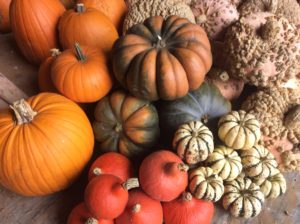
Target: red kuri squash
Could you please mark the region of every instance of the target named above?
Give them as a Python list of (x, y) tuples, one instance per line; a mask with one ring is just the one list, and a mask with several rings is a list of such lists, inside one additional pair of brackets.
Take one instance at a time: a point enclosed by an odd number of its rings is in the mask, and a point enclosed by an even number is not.
[(54, 48), (58, 48), (57, 27), (58, 21), (61, 15), (64, 13), (65, 9), (61, 2), (58, 0), (12, 0), (10, 7), (10, 16), (11, 28), (18, 46), (22, 53), (28, 61), (32, 63), (39, 64), (49, 55), (49, 50)]
[(9, 15), (9, 8), (11, 1), (12, 0), (0, 0), (0, 33), (7, 33), (11, 31)]
[(75, 44), (75, 49), (70, 49), (63, 52), (59, 55), (53, 63), (51, 71), (51, 77), (54, 84), (58, 91), (75, 102), (86, 103), (94, 102), (100, 99), (108, 93), (112, 87), (112, 81), (107, 64), (106, 56), (98, 50), (91, 47), (80, 47), (79, 44)]
[(93, 216), (98, 219), (114, 219), (121, 215), (125, 208), (128, 201), (128, 191), (132, 188), (139, 187), (139, 183), (137, 178), (131, 178), (124, 182), (119, 178), (113, 175), (108, 174), (104, 174), (99, 176), (92, 179), (88, 184), (85, 190), (84, 198), (86, 206)]
[(138, 189), (134, 189), (129, 192), (129, 199), (125, 210), (124, 211), (115, 221), (116, 224), (162, 224), (163, 220), (163, 212), (162, 207), (160, 202), (153, 199), (144, 193), (142, 190)]
[(17, 193), (28, 196), (33, 196), (50, 194), (68, 187), (79, 175), (90, 158), (92, 154), (94, 143), (94, 138), (91, 125), (86, 115), (78, 105), (64, 97), (60, 95), (52, 93), (42, 93), (28, 99), (27, 101), (21, 100), (16, 102), (11, 106), (12, 110), (0, 110), (0, 184), (9, 189)]
[(144, 159), (140, 167), (139, 173), (139, 177), (141, 188), (151, 197), (157, 200), (162, 201), (169, 201), (173, 200), (179, 196), (183, 192), (187, 186), (188, 182), (188, 176), (187, 172), (188, 168), (177, 155), (172, 152), (165, 150), (161, 150), (151, 154)]
[(112, 220), (99, 220), (92, 218), (92, 216), (86, 207), (84, 203), (81, 203), (75, 207), (71, 212), (68, 218), (67, 224), (114, 224), (114, 221)]
[(102, 174), (111, 174), (118, 177), (122, 180), (125, 181), (130, 178), (133, 177), (133, 167), (129, 159), (123, 155), (119, 153), (113, 152), (109, 152), (104, 154), (97, 158), (91, 166), (89, 172), (89, 180)]
[(118, 37), (118, 33), (115, 27), (109, 19), (101, 12), (93, 8), (85, 8), (84, 4), (77, 4), (76, 10), (71, 9), (65, 12), (61, 18), (59, 22), (58, 31), (59, 29), (59, 38), (63, 48), (66, 49), (73, 48), (75, 42), (78, 42), (83, 45), (92, 46), (102, 50), (106, 53), (110, 52), (114, 42)]
[(212, 220), (214, 212), (214, 206), (212, 202), (197, 199), (192, 196), (191, 193), (185, 192), (182, 196), (170, 202), (162, 203), (163, 208), (164, 218), (165, 224), (210, 224)]

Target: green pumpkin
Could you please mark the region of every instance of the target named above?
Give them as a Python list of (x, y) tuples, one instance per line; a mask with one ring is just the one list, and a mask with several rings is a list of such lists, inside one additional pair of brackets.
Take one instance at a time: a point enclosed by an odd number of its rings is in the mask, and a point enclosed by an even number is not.
[(149, 101), (136, 98), (122, 91), (116, 91), (100, 100), (97, 105), (95, 111), (95, 120), (93, 124), (93, 128), (96, 140), (100, 143), (99, 146), (102, 151), (117, 151), (130, 158), (133, 157), (142, 157), (149, 152), (147, 151), (156, 144), (159, 136), (159, 130), (158, 117), (156, 109)]
[(203, 83), (199, 88), (195, 90), (188, 93), (185, 97), (172, 101), (160, 101), (157, 106), (159, 114), (160, 124), (161, 129), (165, 139), (171, 139), (174, 134), (179, 126), (186, 123), (199, 120), (206, 125), (209, 129), (213, 131), (216, 129), (218, 118), (228, 113), (231, 109), (231, 103), (223, 97), (218, 89), (213, 84)]

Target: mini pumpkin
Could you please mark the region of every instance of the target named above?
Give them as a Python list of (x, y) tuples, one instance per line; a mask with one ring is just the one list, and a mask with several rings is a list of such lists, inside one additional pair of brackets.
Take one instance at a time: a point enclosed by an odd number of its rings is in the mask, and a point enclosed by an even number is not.
[(276, 198), (285, 193), (286, 191), (287, 186), (286, 181), (283, 175), (283, 174), (278, 171), (277, 172), (277, 173), (273, 175), (268, 177), (260, 186), (261, 191), (262, 191), (266, 198)]
[(274, 157), (266, 148), (261, 145), (255, 145), (255, 146), (248, 150), (244, 150), (240, 152), (240, 155), (242, 160), (243, 168), (245, 173), (248, 177), (255, 178), (261, 180), (263, 180), (270, 176), (274, 175), (277, 170), (278, 165)]
[(235, 179), (241, 172), (243, 167), (242, 166), (241, 159), (238, 154), (234, 149), (221, 145), (215, 148), (212, 154), (211, 153), (206, 161), (205, 161), (207, 165), (208, 166), (213, 169), (214, 173), (218, 174), (224, 181), (230, 181)]
[(60, 54), (52, 64), (51, 72), (51, 76), (53, 83), (59, 92), (75, 102), (84, 103), (95, 102), (104, 97), (109, 92), (112, 87), (112, 80), (108, 66), (106, 57), (104, 53), (94, 48), (85, 46), (81, 47), (78, 43), (75, 43), (75, 49), (66, 50)]
[(212, 58), (210, 44), (207, 36), (204, 30), (200, 27), (191, 23), (186, 19), (175, 16), (170, 16), (165, 20), (160, 16), (155, 16), (149, 18), (143, 22), (132, 27), (127, 33), (116, 41), (113, 48), (113, 65), (114, 73), (118, 81), (135, 96), (153, 101), (158, 99), (171, 100), (185, 96), (189, 90), (195, 90), (202, 84), (205, 75), (209, 70), (212, 64)]
[(7, 33), (11, 31), (9, 15), (9, 8), (11, 1), (12, 0), (0, 0), (0, 29), (0, 33)]
[(219, 200), (222, 196), (224, 192), (224, 187), (222, 178), (215, 174), (213, 170), (209, 167), (199, 167), (195, 169), (189, 174), (189, 188), (191, 192), (196, 198), (210, 201), (215, 202)]
[(233, 111), (224, 116), (219, 120), (218, 127), (219, 127), (218, 131), (218, 135), (221, 140), (229, 147), (236, 149), (241, 149), (246, 150), (252, 148), (256, 144), (257, 144), (261, 137), (260, 125), (259, 121), (255, 117), (255, 116), (251, 114), (241, 110), (239, 111)]
[(154, 106), (148, 101), (134, 97), (122, 91), (115, 91), (98, 102), (94, 113), (95, 119), (93, 126), (95, 137), (100, 143), (100, 149), (104, 151), (118, 151), (125, 156), (130, 157), (142, 156), (147, 153), (157, 142), (159, 135), (158, 115)]
[(184, 160), (188, 164), (192, 164), (190, 165), (196, 164), (207, 159), (208, 155), (213, 152), (214, 148), (213, 134), (211, 132), (202, 122), (198, 121), (193, 121), (186, 124), (181, 125), (176, 132), (173, 139), (173, 147), (177, 152), (180, 158)]
[(225, 190), (223, 198), (223, 207), (230, 212), (233, 216), (238, 217), (249, 218), (257, 216), (261, 211), (265, 200), (264, 195), (260, 190), (259, 186), (255, 184), (248, 178), (238, 177), (237, 179), (225, 183)]

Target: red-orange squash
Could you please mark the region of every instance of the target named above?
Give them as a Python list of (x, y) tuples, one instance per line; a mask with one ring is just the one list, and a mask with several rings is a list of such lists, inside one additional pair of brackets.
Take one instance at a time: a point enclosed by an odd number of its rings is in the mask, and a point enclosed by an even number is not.
[(162, 203), (163, 208), (165, 224), (210, 224), (212, 220), (214, 212), (214, 206), (212, 202), (208, 201), (200, 200), (193, 197), (190, 192), (184, 192), (182, 196), (170, 202)]
[(71, 9), (65, 12), (61, 18), (59, 22), (58, 28), (59, 32), (59, 39), (62, 46), (65, 49), (73, 48), (76, 41), (82, 45), (92, 46), (104, 51), (105, 53), (109, 53), (115, 41), (118, 37), (117, 31), (115, 27), (109, 19), (101, 12), (93, 8), (87, 8), (82, 4), (77, 4), (76, 10)]
[(128, 202), (124, 211), (115, 221), (116, 224), (162, 224), (163, 222), (163, 213), (162, 206), (160, 202), (153, 199), (144, 193), (142, 190), (138, 189), (134, 189), (129, 192), (129, 198)]
[(15, 39), (18, 46), (22, 53), (28, 61), (32, 63), (39, 64), (48, 57), (50, 49), (58, 48), (57, 26), (60, 16), (64, 13), (65, 9), (61, 2), (58, 0), (12, 0), (10, 7), (10, 16), (11, 28)]
[(139, 172), (139, 179), (142, 190), (146, 193), (151, 197), (159, 201), (171, 201), (178, 197), (186, 188), (188, 183), (188, 176), (187, 172), (189, 167), (183, 163), (181, 159), (177, 155), (170, 151), (165, 150), (161, 150), (153, 153), (146, 157), (143, 161), (140, 167)]
[(68, 224), (114, 224), (114, 221), (112, 220), (99, 220), (92, 218), (92, 216), (86, 207), (84, 203), (81, 203), (75, 207), (74, 208), (71, 212), (68, 218), (67, 223)]
[(12, 0), (0, 0), (0, 33), (7, 33), (11, 31), (9, 15), (9, 8), (11, 1)]
[(197, 89), (202, 83), (206, 74), (209, 70), (212, 64), (212, 55), (209, 40), (205, 32), (201, 27), (191, 23), (186, 19), (175, 16), (171, 16), (164, 20), (163, 17), (157, 16), (149, 18), (140, 24), (136, 24), (128, 30), (126, 35), (120, 37), (115, 43), (113, 49), (113, 65), (114, 73), (118, 81), (135, 96), (153, 101), (158, 99), (171, 100), (185, 96), (191, 90)]
[(61, 53), (52, 64), (51, 73), (51, 77), (54, 85), (58, 91), (73, 101), (81, 103), (88, 103), (97, 101), (106, 95), (112, 87), (112, 81), (107, 64), (107, 60), (104, 54), (95, 48), (83, 46), (82, 49), (79, 44), (75, 44), (75, 48), (67, 50)]
[(38, 82), (39, 88), (41, 92), (58, 92), (54, 85), (52, 80), (51, 77), (51, 68), (53, 63), (56, 58), (61, 52), (57, 49), (51, 49), (50, 51), (51, 55), (42, 62), (39, 68), (38, 75)]
[(92, 129), (87, 117), (81, 108), (76, 104), (63, 96), (52, 93), (41, 93), (26, 100), (21, 100), (16, 102), (12, 105), (12, 109), (0, 110), (0, 153), (1, 157), (0, 170), (0, 184), (9, 189), (21, 195), (30, 196), (47, 195), (59, 191), (68, 187), (79, 175), (92, 155), (94, 140)]
[(96, 9), (104, 13), (120, 31), (122, 28), (124, 18), (127, 11), (127, 7), (124, 0), (77, 0), (78, 3), (84, 3), (86, 7), (91, 7)]
[(95, 160), (91, 166), (89, 172), (89, 180), (100, 175), (105, 174), (110, 174), (118, 177), (122, 180), (125, 181), (130, 178), (133, 177), (133, 167), (129, 159), (121, 154), (119, 153), (113, 152), (109, 152), (102, 155)]

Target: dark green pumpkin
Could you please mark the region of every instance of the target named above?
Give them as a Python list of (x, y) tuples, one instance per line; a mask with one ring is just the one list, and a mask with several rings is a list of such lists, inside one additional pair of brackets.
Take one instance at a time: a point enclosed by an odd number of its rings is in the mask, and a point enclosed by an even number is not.
[(95, 137), (100, 143), (100, 149), (103, 151), (118, 151), (122, 154), (128, 157), (144, 156), (150, 148), (156, 144), (159, 136), (159, 128), (158, 117), (156, 109), (149, 101), (136, 98), (122, 91), (116, 91), (100, 100), (97, 105), (95, 111), (95, 119), (93, 126)]
[(231, 111), (231, 103), (223, 97), (218, 89), (213, 85), (205, 82), (197, 89), (188, 93), (185, 97), (172, 101), (160, 101), (157, 107), (159, 113), (160, 125), (162, 133), (167, 140), (171, 139), (178, 127), (183, 124), (187, 123), (191, 121), (195, 121), (199, 120), (203, 122), (212, 132), (216, 128), (218, 119), (225, 114)]

